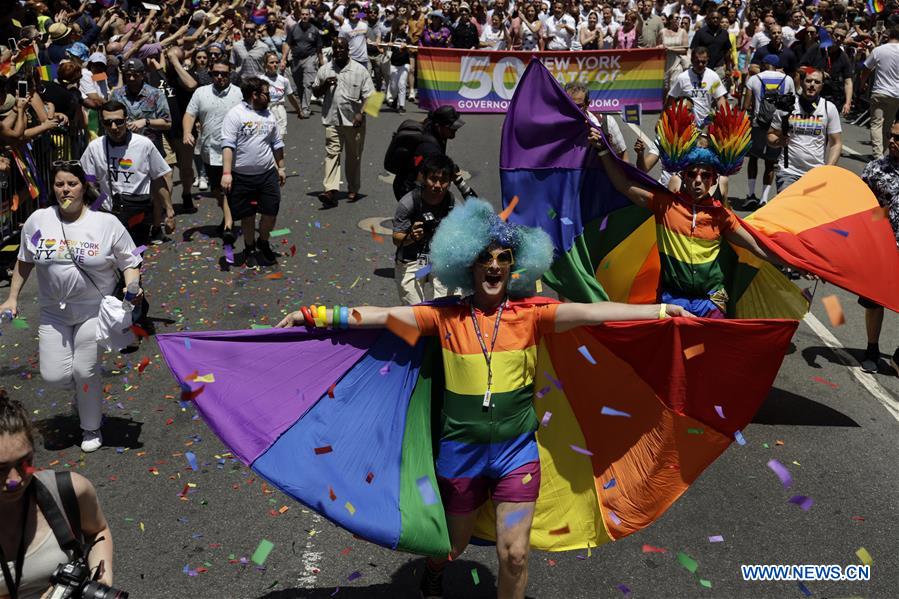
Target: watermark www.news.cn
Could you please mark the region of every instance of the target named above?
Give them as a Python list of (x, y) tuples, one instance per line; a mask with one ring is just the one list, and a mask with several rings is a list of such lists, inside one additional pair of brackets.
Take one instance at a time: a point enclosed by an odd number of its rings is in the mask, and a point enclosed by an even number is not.
[(741, 573), (744, 581), (870, 581), (870, 565), (851, 565), (842, 566), (834, 564), (829, 565), (821, 564), (780, 565), (766, 564), (768, 565), (741, 565)]

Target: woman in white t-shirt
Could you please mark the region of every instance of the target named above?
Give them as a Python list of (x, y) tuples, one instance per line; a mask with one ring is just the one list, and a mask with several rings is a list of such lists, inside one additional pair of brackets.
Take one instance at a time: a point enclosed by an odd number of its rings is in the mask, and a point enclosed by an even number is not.
[(494, 11), (488, 23), (482, 30), (479, 40), (479, 46), (481, 49), (494, 50), (507, 50), (510, 46), (510, 33), (504, 20), (505, 16), (499, 11)]
[(284, 104), (286, 99), (290, 101), (296, 113), (300, 118), (301, 110), (298, 101), (294, 94), (293, 86), (289, 78), (278, 72), (280, 61), (276, 52), (269, 51), (264, 55), (263, 62), (265, 69), (264, 73), (259, 78), (269, 84), (269, 110), (275, 117), (282, 139), (287, 131), (287, 116)]
[[(22, 229), (19, 252), (13, 275), (8, 299), (0, 306), (0, 313), (18, 314), (19, 294), (33, 269), (37, 267), (39, 319), (39, 360), (41, 376), (48, 384), (70, 387), (74, 384), (81, 427), (83, 432), (82, 452), (96, 451), (102, 444), (100, 429), (102, 416), (100, 371), (97, 367), (98, 348), (96, 330), (100, 304), (105, 296), (114, 294), (119, 270), (124, 271), (124, 285), (139, 281), (140, 255), (126, 229), (113, 214), (90, 210), (84, 197), (88, 189), (84, 172), (77, 162), (57, 163), (52, 172), (53, 188), (58, 205), (36, 210), (26, 221)], [(131, 302), (140, 305), (143, 295), (141, 291)]]

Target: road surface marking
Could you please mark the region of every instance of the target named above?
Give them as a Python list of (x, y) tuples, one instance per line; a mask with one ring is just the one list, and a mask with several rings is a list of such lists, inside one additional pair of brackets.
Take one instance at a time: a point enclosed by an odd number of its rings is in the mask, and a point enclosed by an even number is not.
[[(297, 581), (301, 586), (301, 588), (313, 588), (317, 580), (317, 575), (320, 571), (320, 566), (324, 553), (313, 550), (313, 545), (314, 535), (309, 534), (301, 558), (300, 557), (303, 570)], [(322, 518), (316, 514), (311, 514), (313, 525), (312, 532), (316, 532), (314, 526), (322, 522)]]
[(845, 350), (840, 341), (810, 312), (805, 315), (804, 321), (821, 340), (826, 345), (833, 350), (847, 367), (853, 377), (899, 422), (899, 402), (888, 393), (877, 381), (873, 374), (864, 372), (855, 358)]
[(857, 151), (845, 144), (843, 144), (842, 148), (843, 152), (852, 156), (860, 157), (864, 156), (863, 154)]

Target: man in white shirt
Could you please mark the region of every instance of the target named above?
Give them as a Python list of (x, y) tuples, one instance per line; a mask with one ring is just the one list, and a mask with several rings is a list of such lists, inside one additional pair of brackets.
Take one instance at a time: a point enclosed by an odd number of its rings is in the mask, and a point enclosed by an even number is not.
[(610, 114), (595, 114), (589, 110), (589, 90), (584, 83), (574, 81), (566, 84), (564, 88), (566, 92), (572, 100), (585, 115), (592, 125), (603, 130), (612, 149), (616, 156), (624, 162), (628, 162), (627, 146), (618, 124)]
[[(263, 80), (254, 77), (243, 81), (240, 88), (244, 101), (230, 109), (223, 120), (221, 138), (223, 160), (221, 186), (227, 196), (233, 218), (241, 221), (245, 249), (244, 256), (246, 268), (276, 265), (277, 257), (269, 243), (270, 234), (274, 227), (279, 209), (281, 194), (280, 189), (286, 182), (283, 143), (276, 120), (269, 110), (269, 88)], [(254, 243), (257, 212), (260, 216), (259, 237)]]
[(884, 153), (888, 140), (890, 127), (899, 109), (899, 28), (893, 26), (888, 32), (888, 41), (871, 52), (864, 62), (864, 69), (861, 75), (861, 86), (863, 92), (872, 72), (874, 73), (874, 80), (871, 88), (870, 109), (871, 118), (870, 125), (870, 132), (874, 158), (879, 159)]
[(769, 44), (771, 40), (770, 31), (772, 26), (776, 24), (776, 19), (770, 15), (764, 18), (763, 24), (763, 28), (756, 32), (750, 40), (750, 46), (753, 52), (758, 49)]
[(334, 15), (336, 19), (340, 22), (339, 33), (339, 38), (347, 41), (349, 50), (349, 55), (351, 59), (368, 69), (369, 67), (369, 60), (367, 48), (367, 36), (369, 27), (367, 22), (358, 18), (360, 10), (359, 4), (352, 3), (347, 6), (345, 13), (345, 17)]
[[(227, 62), (217, 62), (212, 65), (209, 72), (213, 83), (199, 88), (194, 92), (186, 109), (183, 119), (184, 145), (194, 147), (199, 141), (200, 157), (204, 164), (211, 191), (223, 212), (222, 235), (223, 244), (233, 246), (235, 241), (232, 231), (233, 222), (229, 206), (224, 200), (221, 185), (222, 171), (222, 124), (227, 113), (234, 107), (241, 103), (243, 97), (239, 88), (230, 82), (231, 67)], [(193, 131), (196, 123), (201, 124), (199, 140), (194, 139)]]
[(562, 2), (557, 1), (553, 3), (553, 14), (544, 23), (544, 35), (547, 50), (565, 51), (570, 50), (573, 37), (576, 32), (576, 24), (573, 17), (564, 11), (564, 6)]
[(668, 95), (669, 98), (688, 98), (692, 101), (694, 106), (693, 113), (697, 126), (702, 127), (709, 121), (713, 112), (724, 105), (727, 92), (719, 76), (712, 70), (707, 68), (709, 53), (705, 47), (699, 46), (692, 50), (691, 60), (692, 68), (681, 73), (676, 77)]
[(603, 41), (602, 45), (603, 49), (609, 49), (613, 48), (616, 34), (621, 26), (613, 17), (612, 9), (607, 5), (602, 8), (602, 15), (598, 27), (602, 30)]
[[(797, 97), (793, 111), (788, 115), (784, 112), (776, 112), (768, 134), (768, 145), (785, 148), (779, 160), (779, 167), (776, 175), (778, 191), (782, 191), (814, 167), (826, 165), (834, 165), (838, 162), (842, 148), (841, 124), (838, 109), (834, 104), (821, 97), (824, 75), (820, 70), (800, 71), (801, 83), (801, 94)], [(785, 133), (782, 129), (784, 117), (788, 117), (789, 129)]]
[(270, 48), (257, 37), (258, 33), (257, 25), (251, 21), (247, 21), (243, 27), (243, 39), (233, 42), (230, 62), (234, 70), (236, 82), (246, 78), (255, 77), (264, 73), (263, 58)]
[(324, 192), (318, 198), (327, 207), (337, 206), (336, 196), (340, 185), (340, 155), (345, 150), (346, 160), (345, 164), (349, 201), (356, 201), (361, 185), (361, 161), (365, 137), (365, 119), (363, 108), (365, 101), (374, 91), (373, 83), (367, 68), (350, 59), (348, 41), (342, 37), (334, 40), (332, 60), (318, 69), (312, 92), (322, 98), (322, 123), (325, 128)]

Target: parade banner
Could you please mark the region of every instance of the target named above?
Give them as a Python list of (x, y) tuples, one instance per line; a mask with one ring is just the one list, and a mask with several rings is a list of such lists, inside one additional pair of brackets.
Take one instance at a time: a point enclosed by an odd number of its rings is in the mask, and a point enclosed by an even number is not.
[(665, 49), (607, 50), (563, 52), (524, 52), (450, 49), (420, 47), (418, 51), (418, 90), (419, 106), (430, 110), (443, 105), (452, 105), (461, 113), (500, 113), (505, 112), (530, 59), (540, 60), (561, 84), (576, 81), (583, 82), (590, 91), (590, 110), (596, 112), (620, 113), (626, 105), (640, 105), (643, 111), (660, 111), (663, 106), (663, 90), (665, 59)]

